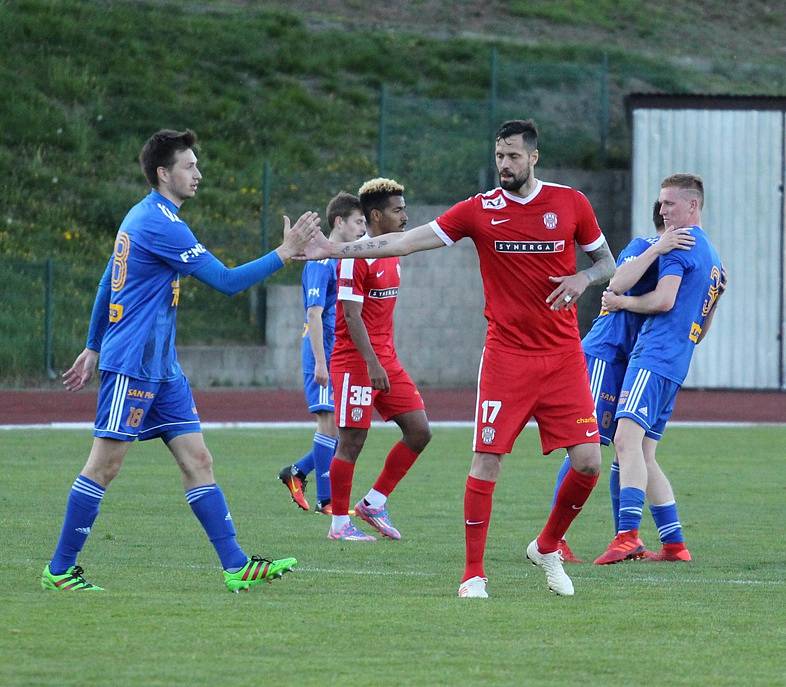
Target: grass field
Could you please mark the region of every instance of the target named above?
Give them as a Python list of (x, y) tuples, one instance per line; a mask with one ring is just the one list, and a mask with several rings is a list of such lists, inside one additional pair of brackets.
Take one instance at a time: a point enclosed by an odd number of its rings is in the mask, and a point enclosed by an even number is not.
[[(310, 438), (308, 430), (212, 430), (206, 435), (244, 547), (250, 553), (298, 556), (300, 569), (273, 585), (241, 596), (226, 593), (214, 553), (184, 501), (177, 472), (164, 447), (155, 441), (132, 448), (123, 471), (109, 491), (81, 560), (89, 580), (106, 587), (106, 593), (75, 595), (42, 592), (37, 581), (57, 538), (67, 491), (90, 446), (89, 431), (0, 431), (0, 568), (4, 582), (0, 634), (0, 684), (5, 685), (393, 685), (579, 685), (785, 685), (786, 593), (783, 539), (786, 427), (671, 429), (662, 445), (661, 462), (674, 481), (694, 564), (631, 563), (605, 567), (586, 564), (569, 567), (577, 596), (563, 599), (548, 592), (541, 571), (524, 562), (523, 549), (544, 522), (559, 456), (540, 458), (534, 430), (527, 430), (507, 462), (497, 492), (487, 554), (490, 600), (458, 600), (455, 595), (463, 563), (462, 497), (469, 456), (469, 429), (436, 429), (433, 443), (391, 499), (391, 511), (403, 541), (347, 545), (326, 540), (327, 517), (297, 511), (274, 476), (284, 463), (298, 457)], [(569, 534), (575, 552), (590, 560), (608, 544), (611, 531), (605, 468), (601, 483)], [(369, 486), (395, 433), (374, 429), (356, 473), (354, 497), (359, 498)], [(646, 543), (656, 546), (655, 528), (647, 514), (642, 531)]]

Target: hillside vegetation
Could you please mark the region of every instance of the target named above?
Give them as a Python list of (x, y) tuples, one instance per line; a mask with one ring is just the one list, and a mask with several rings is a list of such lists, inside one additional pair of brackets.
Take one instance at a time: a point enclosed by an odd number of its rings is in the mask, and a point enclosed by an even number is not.
[[(784, 17), (776, 3), (648, 2), (484, 2), (443, 2), (375, 3), (372, 14), (363, 1), (226, 2), (24, 0), (0, 3), (0, 35), (4, 56), (0, 68), (0, 172), (4, 178), (0, 209), (0, 260), (5, 264), (0, 289), (21, 299), (23, 311), (3, 314), (2, 335), (21, 328), (34, 337), (40, 333), (39, 272), (20, 263), (55, 258), (56, 289), (63, 301), (55, 310), (57, 362), (70, 357), (82, 335), (92, 296), (91, 282), (99, 275), (120, 219), (146, 189), (135, 158), (144, 140), (157, 128), (193, 128), (201, 138), (200, 163), (205, 177), (197, 200), (185, 205), (184, 216), (203, 242), (231, 265), (259, 254), (263, 162), (272, 167), (270, 245), (276, 242), (280, 212), (323, 207), (331, 194), (377, 173), (380, 87), (384, 84), (392, 104), (388, 118), (390, 155), (384, 171), (409, 181), (408, 156), (431, 175), (413, 186), (410, 203), (450, 187), (445, 202), (465, 188), (451, 183), (444, 159), (462, 162), (463, 147), (486, 147), (488, 128), (443, 142), (417, 127), (432, 112), (431, 126), (453, 122), (461, 132), (461, 111), (484, 112), (491, 82), (490, 51), (496, 47), (499, 63), (500, 117), (536, 107), (553, 131), (580, 117), (586, 102), (570, 96), (586, 86), (590, 107), (598, 86), (588, 78), (608, 58), (610, 142), (607, 155), (597, 156), (597, 143), (552, 134), (549, 165), (624, 166), (628, 157), (622, 97), (631, 90), (785, 94)], [(249, 299), (210, 297), (183, 320), (181, 342), (256, 341), (259, 335), (249, 324)], [(28, 354), (21, 343), (13, 357), (0, 360), (2, 371), (37, 365), (38, 353)], [(182, 307), (189, 309), (201, 291), (187, 284)], [(441, 98), (439, 107), (412, 98)], [(561, 158), (572, 150), (581, 152), (575, 159)], [(445, 157), (429, 161), (438, 147)], [(214, 326), (217, 311), (226, 326)], [(293, 279), (292, 269), (277, 278)]]

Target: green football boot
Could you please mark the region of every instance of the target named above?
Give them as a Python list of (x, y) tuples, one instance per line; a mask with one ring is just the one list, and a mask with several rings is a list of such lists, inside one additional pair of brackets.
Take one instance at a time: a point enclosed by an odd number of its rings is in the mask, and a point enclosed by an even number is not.
[(100, 587), (92, 584), (86, 581), (83, 576), (83, 569), (77, 565), (69, 567), (65, 573), (58, 575), (54, 575), (50, 572), (49, 563), (42, 572), (41, 581), (41, 585), (44, 590), (65, 591), (105, 591)]
[(264, 582), (271, 583), (274, 579), (282, 577), (284, 573), (291, 572), (297, 564), (297, 560), (293, 557), (276, 560), (270, 560), (254, 555), (241, 570), (231, 573), (224, 571), (225, 584), (230, 592), (249, 591), (251, 587)]

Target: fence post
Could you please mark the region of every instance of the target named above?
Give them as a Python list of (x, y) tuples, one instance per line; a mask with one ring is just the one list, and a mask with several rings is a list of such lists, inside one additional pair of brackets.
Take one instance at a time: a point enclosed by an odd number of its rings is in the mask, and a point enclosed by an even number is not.
[[(260, 218), (261, 242), (261, 255), (266, 255), (269, 251), (269, 220), (272, 171), (269, 161), (265, 160), (263, 165), (262, 186), (262, 205)], [(263, 282), (257, 286), (256, 308), (257, 322), (260, 334), (261, 345), (266, 345), (267, 297), (266, 287)]]
[(498, 124), (497, 120), (498, 90), (498, 52), (496, 46), (492, 46), (490, 54), (490, 79), (488, 103), (488, 123), (489, 139), (492, 144), (488, 149), (492, 149), (492, 154), (489, 160), (486, 177), (486, 187), (479, 189), (482, 192), (495, 185), (495, 176), (496, 168), (493, 150), (493, 140)]
[(44, 263), (45, 277), (44, 281), (45, 285), (44, 302), (44, 370), (49, 380), (57, 378), (53, 367), (53, 261), (50, 256)]
[(600, 142), (599, 152), (601, 161), (605, 168), (607, 161), (607, 142), (609, 127), (609, 84), (608, 86), (609, 72), (608, 53), (604, 53), (601, 67), (600, 78), (600, 91), (599, 95), (600, 101), (599, 126)]
[(386, 86), (383, 82), (380, 87), (379, 98), (379, 112), (378, 135), (378, 170), (379, 176), (384, 176), (384, 171), (386, 164), (385, 156), (386, 140), (386, 128), (387, 90)]

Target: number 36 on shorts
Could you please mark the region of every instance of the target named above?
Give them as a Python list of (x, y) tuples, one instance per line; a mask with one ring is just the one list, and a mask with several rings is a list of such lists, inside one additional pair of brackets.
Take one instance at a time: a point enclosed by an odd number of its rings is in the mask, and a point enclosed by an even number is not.
[(364, 386), (353, 386), (350, 387), (349, 402), (351, 405), (358, 406), (370, 406), (372, 403), (372, 387)]

